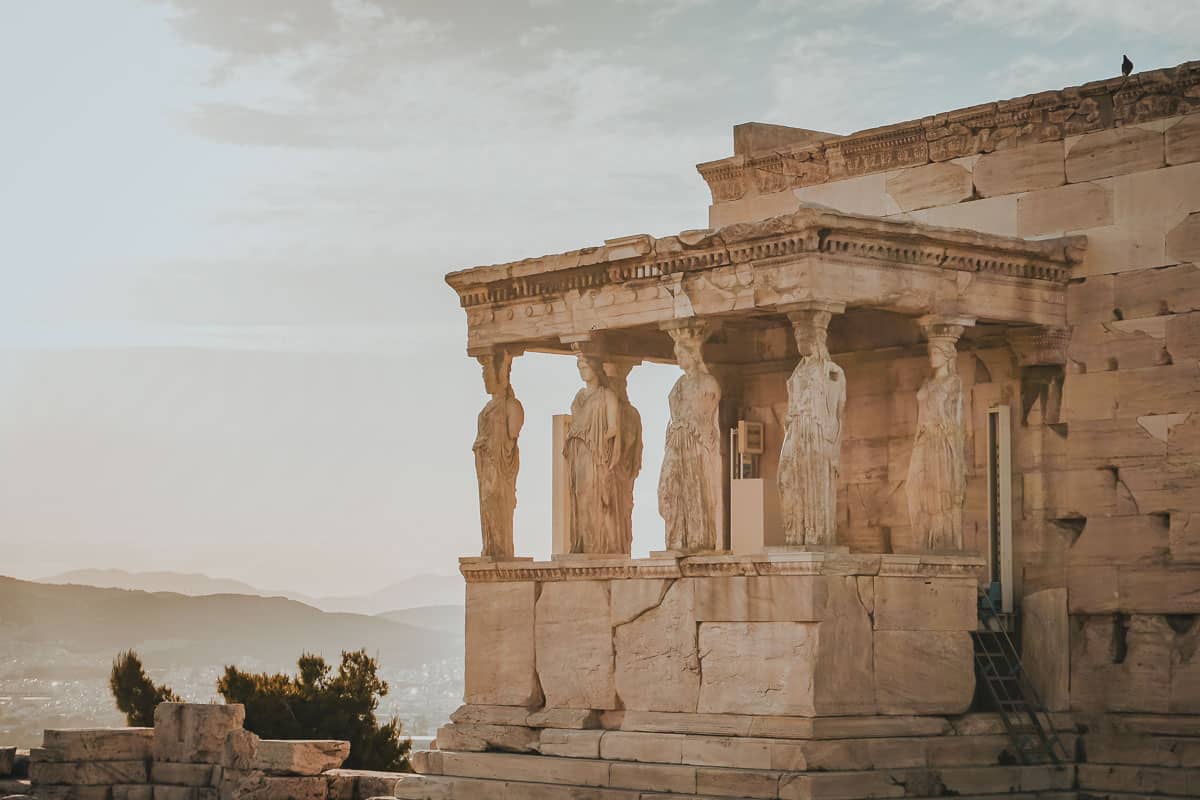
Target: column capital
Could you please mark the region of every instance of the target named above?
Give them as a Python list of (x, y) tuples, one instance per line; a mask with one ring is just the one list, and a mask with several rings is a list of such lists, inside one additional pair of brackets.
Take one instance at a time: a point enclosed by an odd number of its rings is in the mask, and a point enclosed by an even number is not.
[(1011, 328), (1006, 333), (1006, 337), (1017, 358), (1018, 366), (1062, 366), (1068, 362), (1067, 353), (1070, 337), (1070, 328), (1038, 326)]
[(511, 358), (515, 358), (524, 354), (526, 348), (522, 345), (478, 345), (476, 346), (468, 346), (467, 351), (468, 355), (477, 359), (506, 355)]
[(776, 307), (778, 311), (788, 314), (789, 318), (796, 312), (825, 312), (829, 314), (841, 314), (845, 312), (845, 303), (840, 302), (817, 300), (810, 300), (801, 302), (784, 304)]
[(717, 332), (721, 328), (720, 320), (691, 316), (663, 321), (658, 324), (659, 329), (666, 332), (675, 338), (678, 332), (690, 332), (705, 339)]
[(948, 314), (928, 314), (917, 319), (918, 324), (927, 339), (940, 338), (948, 338), (958, 340), (966, 328), (975, 326), (976, 318)]

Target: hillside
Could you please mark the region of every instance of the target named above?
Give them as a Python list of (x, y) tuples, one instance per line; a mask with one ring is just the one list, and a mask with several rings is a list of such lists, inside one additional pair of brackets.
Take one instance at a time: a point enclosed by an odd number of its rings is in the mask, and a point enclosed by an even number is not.
[(390, 621), (447, 633), (462, 635), (465, 624), (465, 609), (463, 605), (433, 605), (413, 608), (400, 609), (381, 613), (374, 616)]
[(407, 668), (461, 654), (461, 636), (374, 617), (327, 613), (292, 600), (235, 594), (222, 594), (194, 597), (181, 594), (33, 583), (0, 576), (0, 650), (4, 674), (12, 678), (14, 669), (47, 678), (51, 674), (66, 677), (96, 673), (98, 663), (106, 665), (117, 651), (130, 647), (137, 649), (147, 663), (159, 668), (218, 666), (227, 662), (267, 669), (292, 669), (301, 651), (317, 652), (336, 662), (341, 650), (365, 647), (390, 668)]
[(202, 574), (167, 571), (132, 572), (120, 569), (79, 569), (39, 579), (38, 583), (138, 590), (148, 592), (166, 592), (195, 596), (222, 594), (254, 595), (265, 597), (281, 597), (297, 601), (321, 610), (331, 612), (374, 615), (398, 609), (443, 605), (462, 605), (465, 589), (460, 575), (420, 574), (401, 579), (378, 590), (358, 595), (314, 597), (290, 590), (264, 590), (235, 579), (217, 578)]

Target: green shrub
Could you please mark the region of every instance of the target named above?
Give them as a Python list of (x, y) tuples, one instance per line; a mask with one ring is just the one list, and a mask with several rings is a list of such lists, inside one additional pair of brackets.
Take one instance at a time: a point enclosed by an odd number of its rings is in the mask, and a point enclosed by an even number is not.
[(154, 684), (146, 674), (139, 657), (132, 649), (119, 653), (114, 661), (110, 675), (110, 687), (118, 709), (125, 714), (127, 723), (130, 727), (152, 727), (154, 723), (154, 710), (160, 702), (179, 702), (180, 698), (168, 687)]
[(375, 716), (379, 698), (388, 694), (388, 684), (377, 676), (378, 663), (363, 650), (342, 653), (341, 664), (335, 673), (320, 656), (305, 654), (298, 660), (298, 674), (294, 677), (282, 674), (247, 673), (228, 665), (216, 686), (227, 703), (242, 703), (246, 711), (245, 727), (263, 739), (339, 739), (351, 742), (351, 753), (345, 764), (347, 768), (399, 771), (409, 771), (410, 740), (402, 737), (401, 723), (395, 719), (381, 726)]

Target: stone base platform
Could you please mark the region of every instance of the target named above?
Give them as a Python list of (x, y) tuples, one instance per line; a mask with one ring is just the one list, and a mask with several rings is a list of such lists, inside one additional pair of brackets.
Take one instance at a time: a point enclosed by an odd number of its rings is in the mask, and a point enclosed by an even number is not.
[[(885, 716), (826, 718), (749, 717), (738, 715), (684, 715), (622, 712), (577, 716), (573, 728), (529, 727), (493, 708), (465, 706), (454, 715), (460, 720), (438, 731), (439, 750), (417, 753), (413, 764), (419, 774), (400, 779), (395, 795), (410, 800), (528, 800), (532, 798), (584, 800), (648, 800), (652, 798), (746, 798), (856, 800), (860, 798), (1017, 797), (1075, 800), (1076, 768), (1074, 764), (1019, 766), (998, 717), (982, 714), (952, 718)], [(1075, 732), (1068, 716), (1055, 714), (1054, 722), (1070, 753), (1075, 749)]]

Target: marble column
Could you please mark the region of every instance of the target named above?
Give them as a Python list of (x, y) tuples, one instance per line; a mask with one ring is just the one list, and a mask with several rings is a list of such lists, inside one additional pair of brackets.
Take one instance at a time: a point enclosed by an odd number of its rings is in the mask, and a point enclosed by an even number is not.
[(830, 357), (827, 345), (827, 328), (832, 315), (844, 311), (842, 304), (811, 302), (784, 308), (792, 325), (800, 360), (787, 381), (788, 407), (778, 477), (782, 521), (786, 546), (814, 549), (832, 549), (836, 547), (836, 500), (840, 467), (840, 450), (846, 394), (845, 373)]
[(477, 356), (482, 368), (485, 387), (491, 398), (478, 415), (477, 434), (473, 447), (478, 483), (483, 558), (510, 559), (514, 556), (513, 519), (516, 504), (516, 484), (519, 467), (518, 439), (524, 420), (524, 409), (514, 395), (510, 381), (512, 354), (504, 349)]
[(669, 393), (670, 422), (667, 429), (663, 461), (658, 483), (658, 506), (665, 523), (667, 551), (691, 553), (719, 550), (724, 538), (724, 490), (720, 412), (722, 395), (720, 385), (703, 358), (703, 345), (713, 329), (709, 324), (695, 318), (664, 323), (662, 327), (672, 336), (677, 363), (684, 372)]
[(956, 553), (963, 551), (963, 514), (966, 492), (965, 427), (962, 384), (957, 372), (957, 342), (965, 327), (975, 324), (972, 319), (944, 316), (925, 316), (918, 321), (927, 339), (932, 373), (918, 391), (918, 424), (906, 482), (906, 491), (910, 522), (917, 539), (928, 553)]

